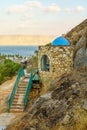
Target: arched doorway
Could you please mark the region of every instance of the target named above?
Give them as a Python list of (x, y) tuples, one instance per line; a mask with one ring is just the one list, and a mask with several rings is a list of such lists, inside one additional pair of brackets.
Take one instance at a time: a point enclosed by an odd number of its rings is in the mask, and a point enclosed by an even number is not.
[(41, 70), (44, 71), (49, 71), (50, 69), (50, 63), (49, 59), (47, 55), (43, 55), (41, 59)]

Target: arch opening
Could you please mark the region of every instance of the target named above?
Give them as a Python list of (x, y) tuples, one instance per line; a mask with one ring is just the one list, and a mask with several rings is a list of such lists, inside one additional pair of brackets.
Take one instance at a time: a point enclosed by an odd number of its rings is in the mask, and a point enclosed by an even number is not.
[(41, 70), (44, 71), (49, 71), (50, 69), (50, 61), (47, 55), (43, 55), (41, 59)]

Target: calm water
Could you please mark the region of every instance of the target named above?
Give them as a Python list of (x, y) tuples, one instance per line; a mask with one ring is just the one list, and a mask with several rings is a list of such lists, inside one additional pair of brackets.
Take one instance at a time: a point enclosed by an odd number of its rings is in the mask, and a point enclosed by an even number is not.
[(0, 54), (2, 54), (9, 55), (7, 54), (13, 55), (18, 54), (24, 57), (26, 56), (26, 57), (31, 55), (34, 54), (34, 51), (39, 49), (38, 48), (37, 46), (0, 46)]

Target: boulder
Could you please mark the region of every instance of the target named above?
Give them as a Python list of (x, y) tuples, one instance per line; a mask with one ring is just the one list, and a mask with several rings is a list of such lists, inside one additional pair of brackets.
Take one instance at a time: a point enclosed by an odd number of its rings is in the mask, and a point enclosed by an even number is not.
[(65, 116), (62, 123), (63, 125), (67, 125), (69, 122), (71, 117), (69, 115), (65, 115)]
[(84, 102), (82, 108), (86, 110), (87, 110), (87, 100), (84, 100)]
[(80, 90), (78, 89), (74, 89), (76, 90), (73, 90), (72, 94), (78, 96), (79, 96)]
[(84, 66), (87, 66), (87, 49), (83, 48), (80, 48), (77, 52), (75, 56), (74, 63), (74, 67), (76, 68)]

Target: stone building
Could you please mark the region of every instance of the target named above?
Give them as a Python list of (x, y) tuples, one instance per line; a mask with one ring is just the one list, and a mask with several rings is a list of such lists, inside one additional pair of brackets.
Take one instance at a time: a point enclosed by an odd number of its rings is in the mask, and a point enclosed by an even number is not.
[(63, 37), (59, 37), (53, 41), (52, 44), (44, 46), (39, 46), (38, 55), (38, 65), (40, 76), (44, 85), (46, 86), (46, 83), (49, 82), (49, 85), (55, 78), (59, 77), (64, 74), (67, 73), (71, 72), (71, 71), (73, 67), (73, 48), (70, 44), (68, 40)]

